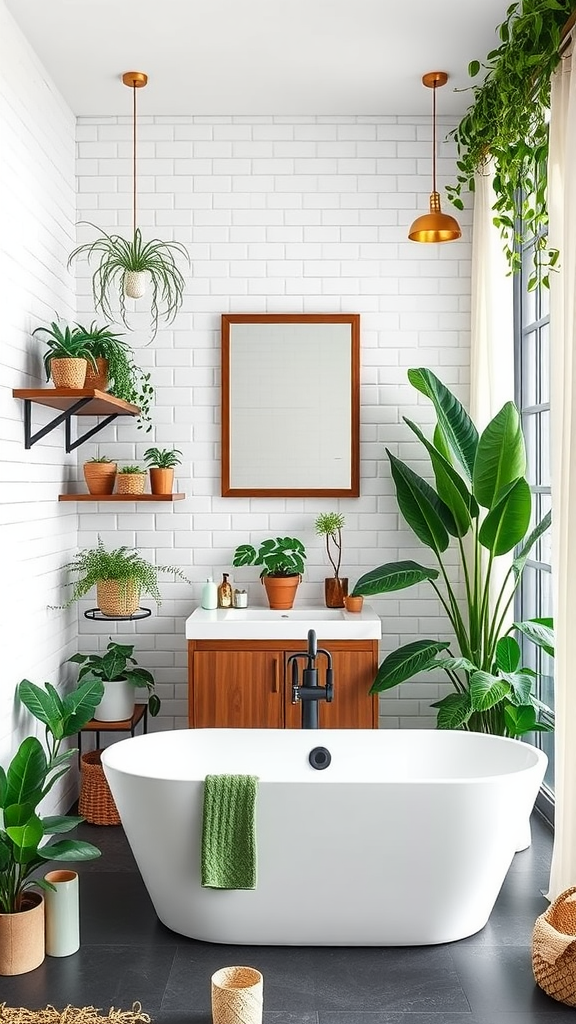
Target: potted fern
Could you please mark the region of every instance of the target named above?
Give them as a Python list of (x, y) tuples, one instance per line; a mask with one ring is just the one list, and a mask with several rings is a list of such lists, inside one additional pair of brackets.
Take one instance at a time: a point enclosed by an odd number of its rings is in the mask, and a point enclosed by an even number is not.
[(190, 263), (189, 255), (183, 244), (175, 241), (165, 242), (155, 238), (145, 243), (138, 227), (130, 240), (116, 233), (107, 233), (92, 223), (91, 226), (100, 233), (98, 239), (77, 246), (69, 256), (68, 267), (76, 257), (86, 257), (89, 263), (93, 258), (99, 260), (91, 280), (95, 309), (101, 312), (107, 319), (114, 319), (111, 301), (111, 293), (114, 289), (118, 293), (120, 314), (123, 323), (128, 326), (126, 306), (126, 298), (138, 299), (144, 296), (148, 284), (151, 290), (151, 299), (150, 303), (152, 338), (157, 334), (160, 318), (168, 323), (172, 322), (182, 304), (185, 282), (176, 260), (177, 255)]
[(175, 449), (160, 449), (156, 447), (151, 447), (146, 450), (143, 457), (149, 468), (151, 494), (171, 494), (173, 490), (174, 467), (181, 463), (182, 451)]
[(72, 582), (72, 595), (62, 607), (68, 607), (74, 602), (82, 598), (95, 586), (97, 590), (97, 604), (102, 614), (115, 618), (129, 616), (138, 610), (141, 594), (149, 594), (161, 605), (161, 597), (158, 584), (158, 574), (163, 571), (190, 583), (182, 570), (174, 566), (157, 566), (145, 559), (135, 550), (125, 546), (112, 550), (107, 550), (99, 536), (97, 547), (81, 550), (72, 561), (63, 566), (76, 578)]

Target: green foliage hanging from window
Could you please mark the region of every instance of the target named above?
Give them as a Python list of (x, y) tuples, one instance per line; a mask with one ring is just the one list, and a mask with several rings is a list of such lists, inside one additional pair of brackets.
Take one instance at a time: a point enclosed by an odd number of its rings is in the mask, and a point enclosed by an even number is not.
[(547, 202), (548, 115), (551, 77), (560, 60), (559, 49), (562, 33), (570, 15), (576, 8), (576, 0), (524, 0), (510, 5), (505, 21), (498, 28), (500, 45), (489, 53), (483, 62), (473, 60), (467, 69), (472, 79), (485, 69), (483, 84), (470, 86), (475, 99), (453, 134), (458, 153), (456, 185), (447, 186), (447, 194), (455, 207), (463, 209), (462, 192), (474, 190), (474, 175), (491, 156), (495, 166), (494, 189), (494, 223), (500, 230), (506, 256), (512, 272), (519, 270), (521, 260), (518, 245), (534, 238), (534, 270), (529, 287), (538, 282), (548, 284), (548, 270), (557, 264), (559, 253), (547, 246)]

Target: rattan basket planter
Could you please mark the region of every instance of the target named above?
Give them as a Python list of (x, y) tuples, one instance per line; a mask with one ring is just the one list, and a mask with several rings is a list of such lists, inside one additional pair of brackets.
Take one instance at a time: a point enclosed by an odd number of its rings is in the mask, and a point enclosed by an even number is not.
[(116, 807), (101, 764), (101, 750), (87, 752), (81, 756), (81, 784), (78, 811), (89, 823), (101, 825), (119, 825), (121, 820)]
[(564, 891), (535, 922), (532, 939), (532, 965), (535, 981), (551, 998), (571, 1006), (576, 1006), (576, 886)]
[(80, 358), (52, 358), (50, 365), (50, 373), (55, 387), (60, 388), (80, 389), (84, 387), (88, 363), (86, 359)]
[(116, 474), (116, 492), (119, 494), (131, 494), (135, 495), (144, 493), (147, 473), (120, 473)]
[(261, 1024), (263, 1011), (263, 975), (255, 968), (244, 966), (231, 966), (222, 968), (213, 974), (211, 980), (211, 1003), (213, 1024)]
[(97, 584), (97, 606), (104, 615), (113, 616), (124, 616), (133, 614), (139, 608), (140, 589), (132, 579), (123, 582), (112, 580), (100, 580)]
[(87, 388), (92, 388), (103, 391), (107, 390), (109, 382), (109, 365), (108, 360), (102, 357), (97, 357), (95, 360), (97, 367), (96, 371), (90, 363), (87, 364), (87, 368), (84, 386)]

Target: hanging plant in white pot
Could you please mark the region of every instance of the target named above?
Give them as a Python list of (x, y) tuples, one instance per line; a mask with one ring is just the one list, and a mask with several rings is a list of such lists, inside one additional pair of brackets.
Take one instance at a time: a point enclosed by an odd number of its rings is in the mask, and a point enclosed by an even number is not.
[(156, 335), (160, 319), (171, 323), (182, 305), (185, 283), (183, 275), (177, 264), (176, 257), (182, 257), (190, 265), (189, 253), (181, 242), (156, 239), (144, 242), (137, 223), (136, 206), (137, 191), (136, 158), (136, 90), (147, 85), (147, 75), (142, 72), (127, 72), (122, 77), (123, 83), (133, 89), (133, 236), (128, 239), (117, 233), (109, 233), (87, 221), (100, 235), (92, 242), (83, 243), (74, 249), (68, 258), (68, 267), (78, 256), (85, 256), (89, 262), (96, 257), (99, 261), (92, 277), (92, 288), (95, 307), (107, 318), (115, 319), (110, 297), (114, 292), (118, 293), (120, 317), (126, 326), (130, 326), (127, 320), (126, 298), (140, 300), (151, 289), (150, 305), (152, 338)]

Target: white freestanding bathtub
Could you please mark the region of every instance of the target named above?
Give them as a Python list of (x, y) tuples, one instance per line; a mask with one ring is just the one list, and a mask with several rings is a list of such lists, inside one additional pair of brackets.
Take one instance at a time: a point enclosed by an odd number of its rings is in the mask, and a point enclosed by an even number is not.
[[(453, 941), (479, 931), (487, 921), (528, 820), (545, 771), (546, 755), (524, 742), (473, 733), (439, 731), (195, 729), (149, 734), (116, 742), (102, 753), (102, 763), (130, 845), (157, 914), (167, 928), (196, 939), (219, 943), (299, 945), (419, 945)], [(201, 887), (201, 838), (204, 777), (222, 773), (258, 775), (257, 816), (258, 880), (256, 890), (219, 890)], [(309, 752), (319, 745), (331, 751), (331, 763), (324, 771), (310, 767)]]

